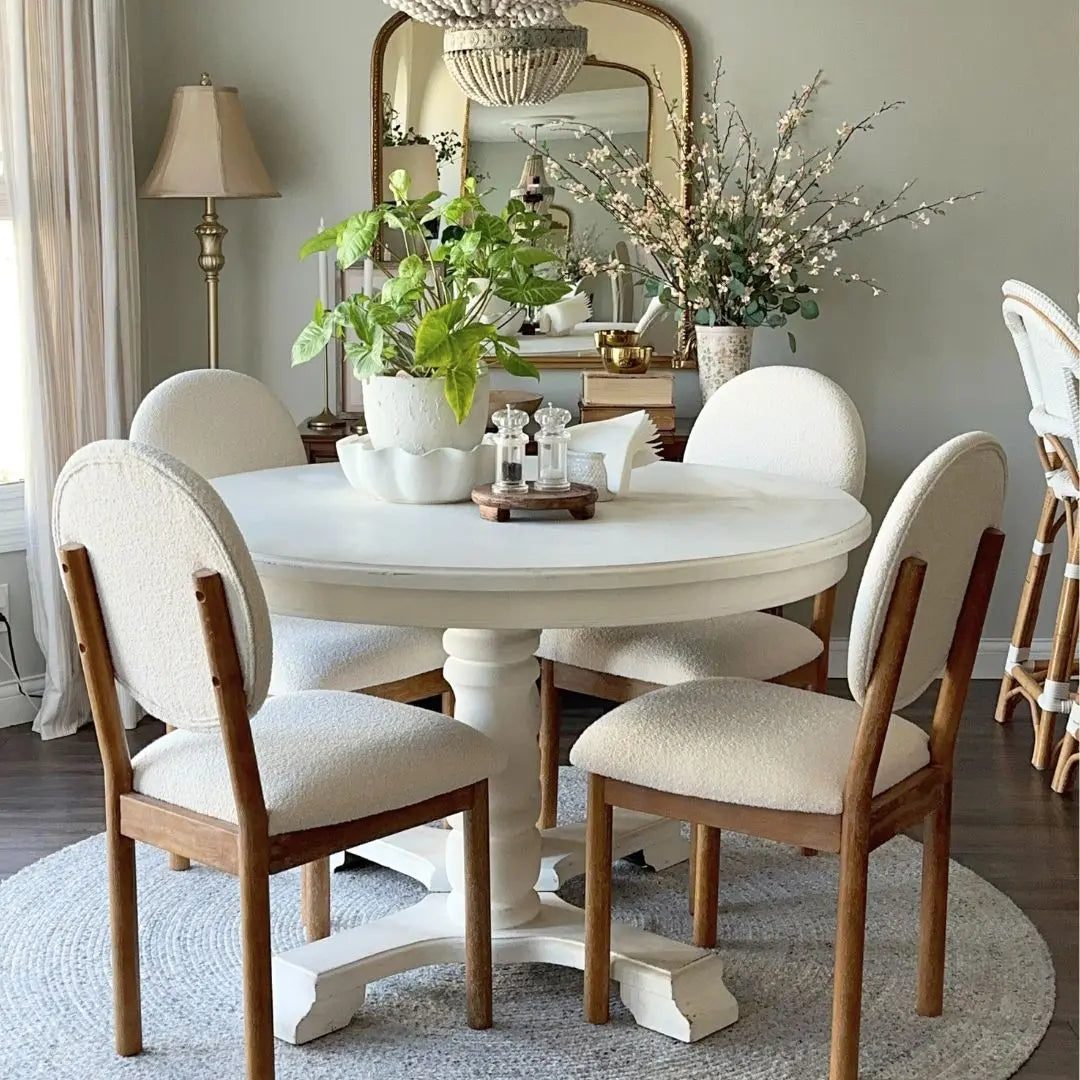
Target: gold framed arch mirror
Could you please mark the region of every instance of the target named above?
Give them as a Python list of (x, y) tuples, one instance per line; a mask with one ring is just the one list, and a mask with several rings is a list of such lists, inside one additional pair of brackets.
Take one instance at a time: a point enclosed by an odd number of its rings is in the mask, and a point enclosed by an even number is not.
[[(568, 10), (569, 20), (589, 30), (589, 57), (564, 93), (542, 106), (509, 109), (491, 108), (469, 101), (449, 74), (442, 60), (442, 30), (395, 12), (387, 19), (374, 42), (372, 62), (372, 187), (374, 198), (389, 198), (388, 176), (401, 167), (412, 175), (416, 193), (439, 189), (447, 198), (457, 193), (465, 176), (477, 176), (493, 207), (504, 203), (521, 181), (528, 151), (514, 131), (538, 128), (541, 139), (557, 152), (566, 150), (556, 122), (568, 118), (614, 132), (646, 156), (661, 182), (685, 201), (688, 193), (673, 132), (667, 128), (663, 105), (652, 84), (654, 71), (671, 97), (677, 98), (683, 118), (693, 98), (692, 48), (684, 28), (670, 13), (644, 0), (584, 0)], [(604, 209), (592, 203), (578, 204), (551, 179), (556, 189), (554, 203), (561, 208), (558, 219), (579, 255), (589, 251), (605, 259), (627, 242)], [(591, 296), (593, 321), (636, 322), (648, 302), (641, 287), (624, 280), (612, 282), (606, 277), (582, 280), (580, 287)], [(669, 341), (657, 341), (658, 352), (674, 352), (675, 326), (667, 321)], [(541, 366), (567, 366), (567, 359), (538, 357)]]

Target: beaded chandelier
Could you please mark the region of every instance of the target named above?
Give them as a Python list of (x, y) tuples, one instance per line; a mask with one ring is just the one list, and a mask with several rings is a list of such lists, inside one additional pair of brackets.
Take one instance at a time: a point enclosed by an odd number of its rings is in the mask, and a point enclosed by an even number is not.
[(577, 74), (587, 56), (587, 30), (569, 23), (562, 12), (578, 0), (386, 0), (414, 19), (444, 28), (444, 60), (453, 79), (470, 99), (490, 107), (511, 107), (543, 104), (558, 96)]

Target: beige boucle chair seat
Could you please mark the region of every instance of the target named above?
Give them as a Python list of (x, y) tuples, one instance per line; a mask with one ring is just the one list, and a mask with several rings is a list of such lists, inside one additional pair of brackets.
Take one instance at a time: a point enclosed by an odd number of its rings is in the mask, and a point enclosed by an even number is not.
[(371, 625), (271, 615), (274, 648), (270, 692), (277, 695), (313, 689), (349, 691), (415, 677), (418, 673), (440, 670), (445, 660), (441, 630)]
[[(815, 814), (837, 815), (842, 812), (844, 787), (860, 716), (860, 706), (854, 702), (781, 685), (739, 678), (718, 678), (683, 684), (652, 692), (620, 706), (589, 726), (571, 749), (570, 763), (590, 773), (674, 794), (730, 804)], [(876, 795), (930, 764), (927, 733), (901, 716), (892, 716), (874, 788)]]
[(542, 633), (538, 657), (625, 678), (664, 685), (715, 677), (736, 675), (754, 679), (768, 680), (797, 669), (816, 659), (823, 652), (823, 641), (809, 629), (785, 618), (757, 612), (685, 622), (624, 627), (547, 630)]
[[(271, 836), (350, 821), (416, 803), (479, 781), (502, 770), (506, 761), (492, 742), (471, 727), (427, 710), (353, 693), (329, 691), (311, 691), (268, 698), (250, 722)], [(176, 730), (150, 744), (132, 760), (134, 792), (237, 825), (238, 821), (224, 742), (218, 731)]]

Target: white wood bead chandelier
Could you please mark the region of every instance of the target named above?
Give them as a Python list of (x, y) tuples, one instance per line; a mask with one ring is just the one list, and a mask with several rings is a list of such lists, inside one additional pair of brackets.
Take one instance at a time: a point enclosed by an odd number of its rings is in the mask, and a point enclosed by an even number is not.
[(558, 96), (571, 82), (587, 56), (587, 30), (570, 23), (562, 12), (578, 0), (385, 0), (391, 6), (418, 20), (444, 28), (444, 60), (451, 75), (468, 98), (490, 107), (509, 107), (543, 104)]

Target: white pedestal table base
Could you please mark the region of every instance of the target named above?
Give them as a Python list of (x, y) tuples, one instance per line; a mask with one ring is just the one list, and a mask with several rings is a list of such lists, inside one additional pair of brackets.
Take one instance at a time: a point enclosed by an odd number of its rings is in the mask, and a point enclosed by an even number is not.
[[(539, 811), (539, 723), (537, 631), (449, 629), (444, 633), (444, 674), (455, 695), (455, 719), (488, 735), (506, 753), (507, 767), (489, 780), (493, 958), (496, 963), (545, 963), (584, 968), (584, 913), (548, 892), (537, 893), (544, 857), (542, 837), (535, 825)], [(436, 838), (436, 849), (415, 852), (411, 858), (413, 877), (428, 863), (433, 882), (441, 848), (449, 892), (431, 895), (405, 911), (300, 947), (273, 959), (275, 1034), (284, 1041), (302, 1043), (346, 1026), (363, 1003), (367, 982), (426, 965), (463, 961), (465, 897), (462, 820), (455, 814), (448, 830), (415, 830), (421, 845)], [(722, 982), (723, 966), (719, 955), (616, 924), (612, 934), (612, 977), (619, 983), (622, 999), (640, 1025), (684, 1041), (697, 1040), (737, 1020), (737, 1004)], [(550, 834), (547, 876), (556, 885), (561, 872), (569, 877), (582, 871), (581, 830), (571, 825)], [(638, 831), (627, 850), (650, 849), (646, 839), (656, 820), (638, 814)], [(652, 853), (662, 865), (663, 856), (680, 857), (672, 847)]]
[[(329, 938), (296, 948), (273, 959), (274, 1035), (288, 1043), (301, 1044), (346, 1027), (363, 1005), (367, 983), (424, 965), (464, 962), (464, 939), (459, 925), (447, 911), (447, 897), (433, 894), (414, 906), (370, 924), (334, 934)], [(612, 929), (611, 978), (619, 984), (620, 997), (639, 1025), (684, 1042), (694, 1042), (738, 1020), (738, 1004), (722, 982), (723, 964), (720, 955), (614, 922)], [(534, 920), (523, 925), (493, 932), (494, 963), (545, 963), (584, 969), (584, 912), (547, 893)], [(498, 1000), (496, 996), (494, 1021), (498, 1024)]]

